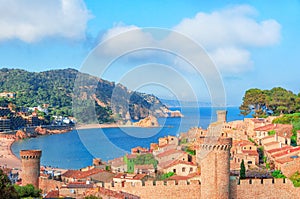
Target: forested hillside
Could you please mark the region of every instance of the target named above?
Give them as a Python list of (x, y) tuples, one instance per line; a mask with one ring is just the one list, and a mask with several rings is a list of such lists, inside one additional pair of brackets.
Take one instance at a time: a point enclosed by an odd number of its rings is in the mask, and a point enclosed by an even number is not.
[[(85, 99), (92, 100), (96, 107), (96, 112), (100, 123), (113, 122), (116, 120), (123, 120), (132, 118), (137, 119), (147, 117), (149, 113), (158, 116), (165, 116), (167, 109), (156, 96), (136, 92), (132, 92), (122, 85), (111, 82), (89, 75), (81, 73), (74, 69), (53, 70), (42, 72), (30, 72), (18, 69), (8, 69), (4, 68), (0, 70), (0, 92), (12, 92), (16, 93), (15, 98), (11, 99), (13, 104), (17, 107), (34, 107), (45, 104), (49, 104), (50, 114), (57, 115), (72, 116), (72, 97), (74, 97), (74, 85), (77, 75), (84, 76), (87, 82), (91, 80), (98, 82), (93, 95), (88, 95), (88, 94), (92, 88), (87, 86), (85, 89), (86, 93)], [(117, 97), (114, 98), (115, 103), (111, 106), (111, 99), (113, 92), (117, 92)], [(85, 114), (82, 114), (82, 118), (76, 118), (87, 122), (88, 118), (84, 118)], [(79, 107), (84, 111), (85, 107)]]

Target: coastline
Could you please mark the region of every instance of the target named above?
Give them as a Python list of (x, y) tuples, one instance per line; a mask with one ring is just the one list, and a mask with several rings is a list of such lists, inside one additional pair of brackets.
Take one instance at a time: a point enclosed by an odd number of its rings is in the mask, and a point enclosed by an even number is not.
[(14, 135), (1, 135), (0, 138), (0, 156), (1, 168), (16, 168), (20, 169), (21, 167), (21, 160), (16, 156), (14, 154), (11, 149), (12, 144), (16, 141), (16, 139)]

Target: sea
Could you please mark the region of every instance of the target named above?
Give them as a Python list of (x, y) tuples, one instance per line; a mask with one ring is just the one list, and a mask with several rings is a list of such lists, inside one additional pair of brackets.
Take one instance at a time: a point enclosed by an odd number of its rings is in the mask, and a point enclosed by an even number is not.
[(119, 128), (101, 128), (74, 130), (67, 133), (61, 134), (41, 136), (36, 138), (31, 138), (14, 142), (12, 146), (12, 152), (19, 158), (19, 151), (27, 149), (42, 149), (41, 165), (69, 169), (79, 169), (91, 165), (93, 158), (99, 158), (106, 161), (123, 156), (127, 153), (130, 153), (131, 148), (138, 146), (149, 148), (151, 143), (157, 143), (159, 138), (169, 135), (178, 136), (183, 132), (187, 132), (192, 127), (201, 127), (205, 130), (210, 123), (216, 121), (216, 110), (227, 110), (227, 121), (243, 120), (244, 116), (240, 115), (238, 107), (215, 108), (207, 107), (189, 107), (185, 108), (172, 108), (172, 110), (179, 110), (183, 113), (184, 117), (180, 118), (159, 118), (158, 120), (161, 127), (153, 128), (121, 127)]

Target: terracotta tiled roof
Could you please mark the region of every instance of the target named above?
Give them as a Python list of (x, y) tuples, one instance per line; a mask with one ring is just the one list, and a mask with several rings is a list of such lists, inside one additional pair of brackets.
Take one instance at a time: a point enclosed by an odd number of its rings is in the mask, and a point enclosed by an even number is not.
[(293, 147), (293, 148), (285, 150), (279, 153), (277, 153), (271, 156), (275, 158), (287, 155), (288, 154), (296, 152), (300, 152), (300, 147)]
[(153, 170), (154, 168), (153, 164), (149, 164), (147, 165), (136, 165), (134, 166), (136, 170), (137, 169), (143, 169), (148, 170), (146, 169)]
[(169, 178), (167, 179), (173, 180), (177, 180), (175, 181), (182, 180), (187, 180), (192, 178), (198, 175), (196, 172), (194, 173), (192, 173), (186, 176), (182, 176), (176, 175), (172, 176)]
[(267, 153), (271, 154), (276, 153), (280, 151), (284, 151), (284, 150), (293, 148), (294, 147), (288, 145), (281, 148), (278, 148), (270, 150), (267, 151)]
[(242, 150), (242, 153), (247, 154), (250, 156), (258, 156), (259, 155), (257, 151), (255, 150)]
[(252, 141), (244, 140), (233, 140), (233, 146), (244, 146), (248, 145), (255, 146), (254, 143), (250, 142)]
[(279, 142), (273, 141), (271, 142), (267, 142), (269, 143), (264, 144), (264, 146), (269, 146), (278, 145), (279, 147)]
[(285, 137), (289, 137), (293, 134), (292, 133), (293, 126), (289, 124), (270, 124), (260, 127), (254, 129), (254, 131), (268, 131), (275, 130), (278, 136)]
[(264, 123), (265, 121), (265, 119), (261, 118), (251, 118), (250, 120), (254, 122), (255, 123)]
[(72, 182), (67, 184), (67, 188), (72, 188), (70, 189), (75, 188), (92, 188), (95, 186), (92, 184), (87, 184), (84, 182)]
[(126, 154), (127, 158), (129, 159), (133, 159), (137, 157), (137, 154)]
[(53, 190), (49, 192), (48, 192), (46, 196), (44, 197), (47, 198), (58, 198), (59, 196), (59, 190)]
[(179, 155), (184, 154), (186, 153), (183, 151), (178, 150), (174, 149), (170, 149), (170, 150), (163, 152), (157, 155), (157, 158), (160, 158), (174, 154), (181, 154)]
[(104, 172), (104, 170), (96, 168), (86, 171), (74, 170), (69, 170), (62, 175), (64, 177), (70, 178), (81, 179), (86, 178), (92, 175), (102, 172)]
[(195, 163), (191, 162), (184, 161), (180, 160), (173, 160), (175, 161), (171, 161), (163, 165), (160, 165), (163, 169), (168, 168), (175, 165), (182, 164), (188, 165), (191, 166), (197, 166)]
[(141, 180), (147, 175), (145, 174), (131, 174), (123, 173), (119, 173), (113, 178), (118, 178), (126, 180), (126, 179), (131, 180)]
[(283, 164), (293, 161), (294, 159), (290, 157), (284, 157), (286, 158), (282, 158), (275, 160), (275, 161), (280, 164)]

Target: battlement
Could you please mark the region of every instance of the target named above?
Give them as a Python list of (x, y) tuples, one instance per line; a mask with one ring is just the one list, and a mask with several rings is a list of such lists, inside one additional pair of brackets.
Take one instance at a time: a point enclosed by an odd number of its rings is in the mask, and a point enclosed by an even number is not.
[(20, 157), (23, 159), (40, 159), (42, 152), (41, 150), (21, 150), (20, 153)]
[(168, 181), (152, 181), (138, 182), (134, 182), (116, 183), (104, 183), (103, 182), (102, 187), (110, 189), (111, 188), (133, 188), (143, 187), (147, 188), (154, 187), (172, 187), (185, 186), (183, 187), (192, 186), (197, 186), (197, 184), (200, 188), (200, 181), (196, 180), (189, 181), (183, 180), (176, 181), (174, 180), (170, 180)]
[(229, 151), (232, 145), (232, 139), (230, 138), (221, 138), (217, 139), (214, 137), (205, 137), (204, 140), (204, 144), (201, 144), (200, 147), (202, 150), (206, 150), (213, 151), (211, 150), (222, 151)]
[(253, 184), (254, 185), (273, 185), (271, 184), (278, 185), (293, 185), (293, 184), (289, 179), (285, 179), (281, 178), (277, 179), (270, 178), (268, 179), (244, 179), (240, 180), (239, 184), (237, 181), (237, 186), (249, 185)]

